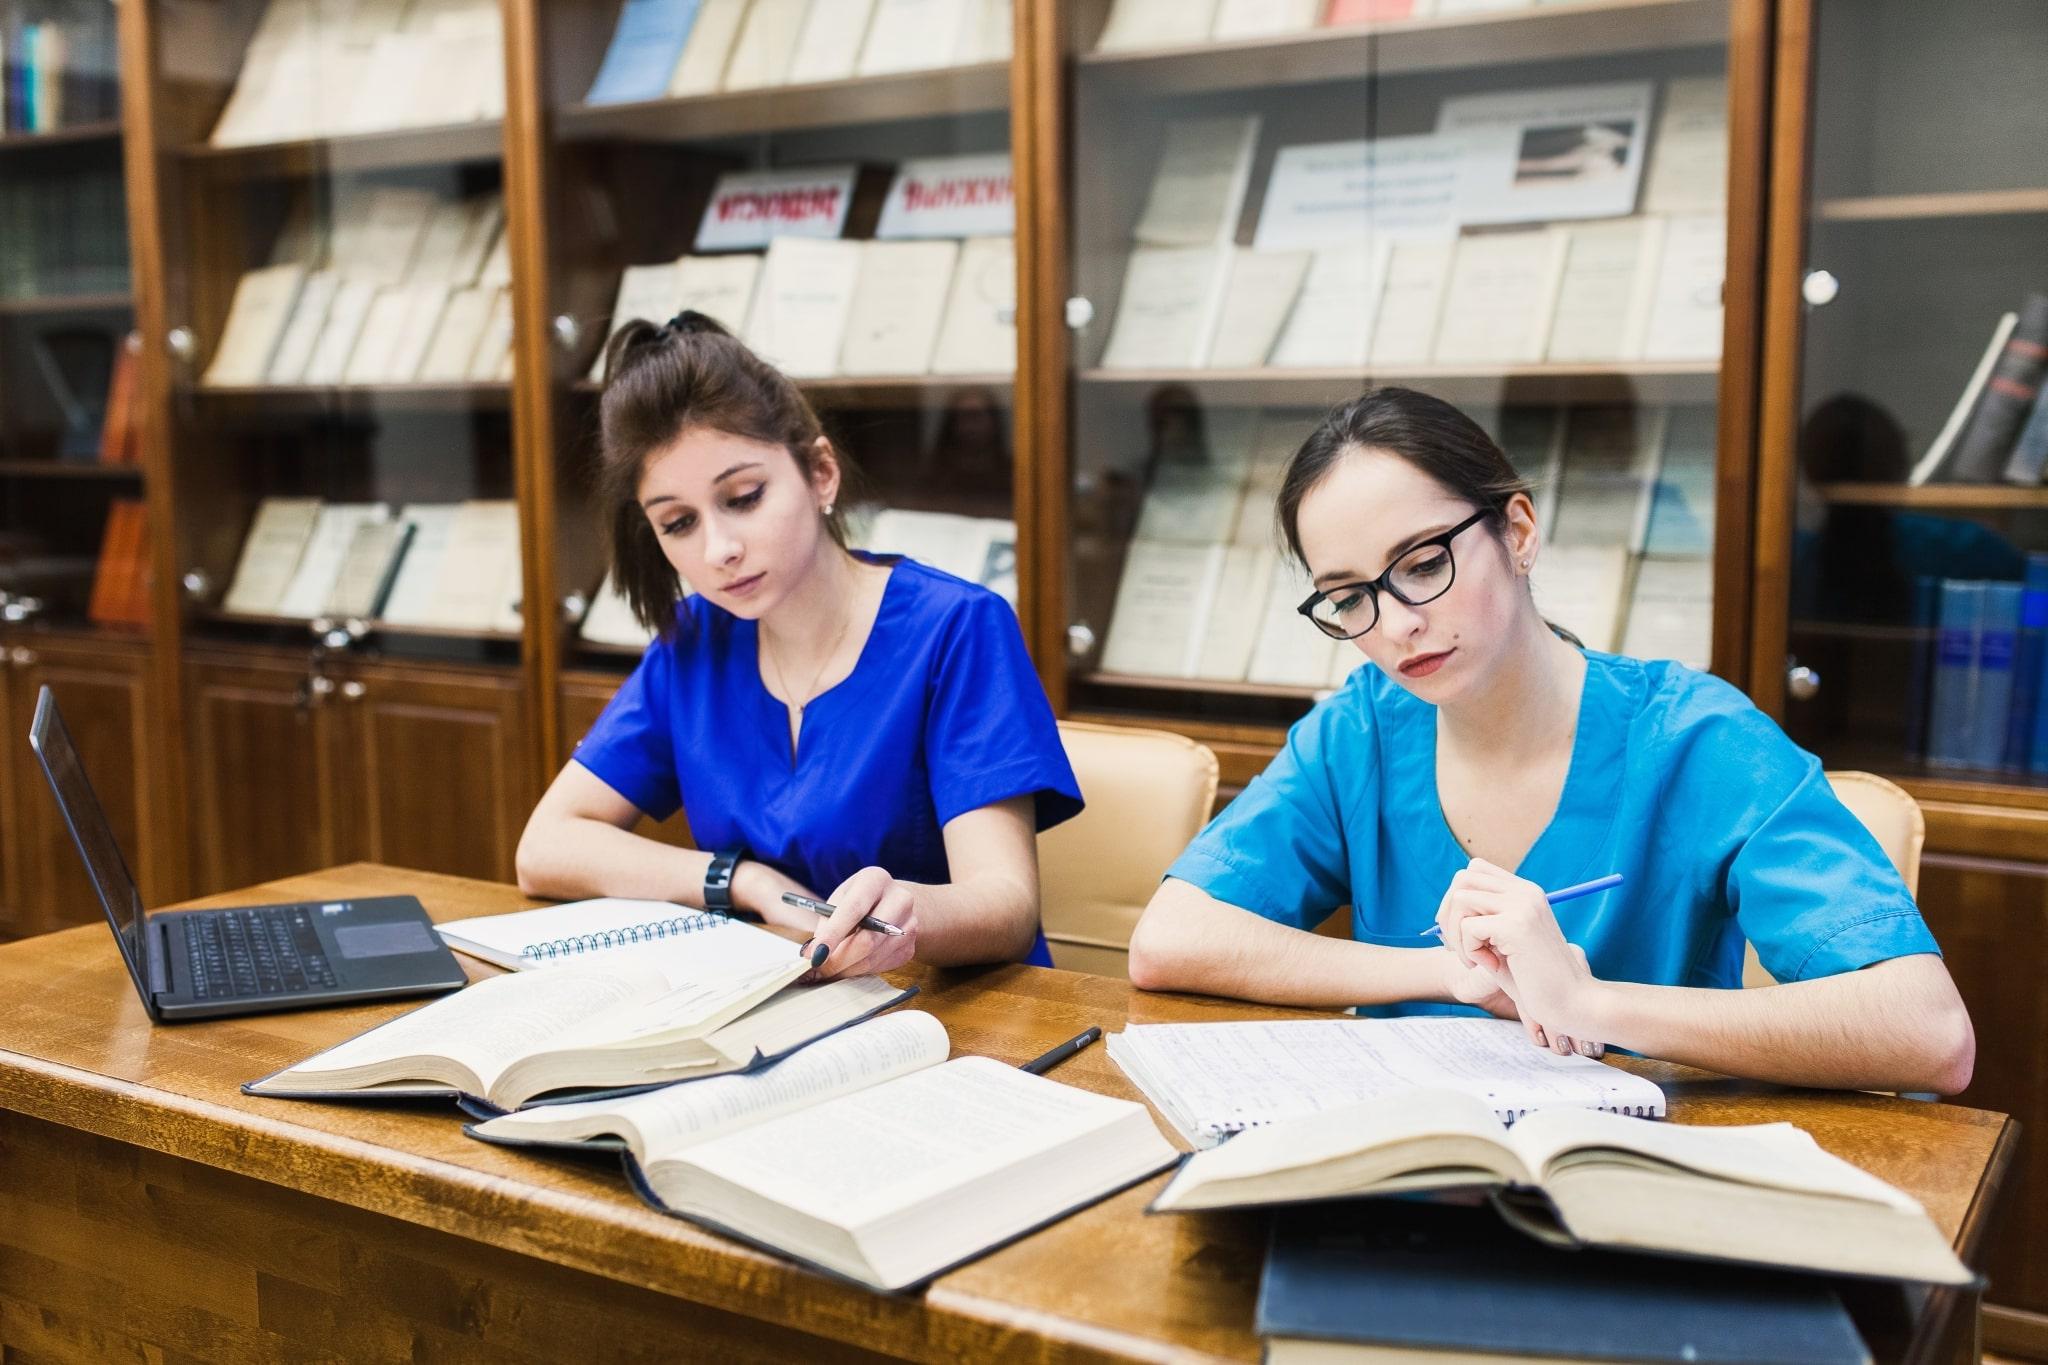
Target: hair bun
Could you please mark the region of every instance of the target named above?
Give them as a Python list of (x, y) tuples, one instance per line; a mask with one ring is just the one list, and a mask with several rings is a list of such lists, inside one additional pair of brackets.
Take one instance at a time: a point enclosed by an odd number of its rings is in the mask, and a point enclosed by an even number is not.
[(705, 334), (728, 335), (727, 329), (714, 319), (694, 309), (686, 308), (677, 314), (664, 326), (663, 331), (673, 336), (681, 336)]

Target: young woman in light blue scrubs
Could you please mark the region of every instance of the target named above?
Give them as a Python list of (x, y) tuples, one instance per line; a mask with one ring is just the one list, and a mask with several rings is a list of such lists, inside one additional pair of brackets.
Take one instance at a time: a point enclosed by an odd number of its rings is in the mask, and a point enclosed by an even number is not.
[[(1486, 1012), (1521, 1019), (1536, 1045), (1594, 1055), (1608, 1044), (1717, 1071), (1798, 1084), (1955, 1092), (1967, 1085), (1975, 1053), (1971, 1023), (1912, 898), (1879, 846), (1833, 794), (1819, 764), (1729, 684), (1683, 667), (1589, 651), (1542, 620), (1529, 588), (1543, 548), (1528, 487), (1492, 440), (1457, 408), (1411, 390), (1378, 389), (1333, 412), (1293, 458), (1278, 501), (1281, 529), (1314, 581), (1299, 627), (1350, 640), (1367, 662), (1293, 728), (1282, 751), (1174, 863), (1132, 938), (1131, 976), (1143, 988), (1197, 991), (1285, 1004), (1364, 1007), (1366, 1014)], [(1551, 907), (1544, 893), (1619, 871), (1620, 888)], [(1740, 991), (1745, 938), (1781, 985)], [(1343, 904), (1352, 906), (1351, 942), (1309, 932)]]
[[(633, 322), (611, 340), (602, 405), (601, 494), (609, 511), (613, 575), (642, 621), (660, 633), (533, 812), (516, 854), (520, 886), (532, 895), (624, 896), (746, 912), (804, 931), (820, 976), (881, 972), (914, 958), (941, 965), (1018, 959), (1051, 965), (1039, 924), (1035, 833), (1080, 811), (1079, 789), (1011, 608), (994, 593), (909, 560), (850, 553), (839, 508), (842, 462), (797, 386), (707, 317), (687, 312), (663, 327)], [(682, 807), (701, 851), (677, 849), (629, 832), (642, 815), (661, 820)], [(782, 902), (785, 891), (832, 901), (839, 912), (828, 921)], [(902, 927), (901, 937), (856, 927), (869, 914)]]

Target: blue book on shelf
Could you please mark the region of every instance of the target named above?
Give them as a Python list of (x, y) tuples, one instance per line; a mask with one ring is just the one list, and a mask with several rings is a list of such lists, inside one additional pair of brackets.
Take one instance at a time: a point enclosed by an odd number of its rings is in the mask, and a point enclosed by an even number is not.
[(2023, 772), (2028, 768), (2041, 703), (2044, 666), (2048, 666), (2043, 654), (2048, 652), (2048, 551), (2028, 554), (2021, 599), (2019, 631), (2013, 665), (2012, 700), (2008, 719), (2003, 765), (2008, 771)]
[(585, 101), (591, 104), (612, 104), (662, 98), (679, 61), (698, 12), (699, 0), (626, 0), (609, 46)]
[(1978, 769), (1997, 769), (2002, 765), (2014, 685), (2014, 664), (2021, 614), (2022, 586), (2014, 582), (1993, 582), (1986, 584), (1976, 655), (1976, 693), (1970, 717), (1969, 765)]
[(1841, 1298), (1824, 1277), (1547, 1245), (1509, 1228), (1491, 1208), (1397, 1200), (1295, 1206), (1276, 1211), (1254, 1322), (1272, 1361), (1341, 1358), (1345, 1346), (1418, 1360), (1440, 1351), (1462, 1358), (1524, 1355), (1547, 1360), (1715, 1362), (1867, 1362), (1871, 1358)]
[(1945, 579), (1941, 582), (1935, 668), (1927, 738), (1927, 762), (1936, 767), (1966, 767), (1970, 765), (1971, 716), (1973, 711), (1976, 676), (1977, 642), (1986, 584), (1980, 581)]

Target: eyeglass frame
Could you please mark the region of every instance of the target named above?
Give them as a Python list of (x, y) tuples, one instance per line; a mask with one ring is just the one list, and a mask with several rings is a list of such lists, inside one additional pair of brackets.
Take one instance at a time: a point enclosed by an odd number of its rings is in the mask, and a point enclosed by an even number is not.
[[(1384, 572), (1375, 579), (1337, 584), (1315, 592), (1297, 606), (1296, 611), (1310, 622), (1324, 637), (1339, 640), (1357, 639), (1371, 632), (1381, 617), (1379, 597), (1383, 591), (1411, 608), (1441, 599), (1455, 585), (1456, 557), (1450, 542), (1465, 531), (1495, 514), (1492, 509), (1482, 508), (1457, 525), (1433, 536), (1418, 541), (1402, 550)], [(1418, 602), (1410, 599), (1391, 584), (1392, 576), (1401, 563), (1417, 551), (1430, 548), (1442, 548), (1450, 562), (1451, 575), (1441, 591)], [(1373, 619), (1365, 628), (1349, 635), (1333, 635), (1313, 614), (1314, 608), (1332, 595), (1363, 588), (1368, 594), (1374, 607)]]

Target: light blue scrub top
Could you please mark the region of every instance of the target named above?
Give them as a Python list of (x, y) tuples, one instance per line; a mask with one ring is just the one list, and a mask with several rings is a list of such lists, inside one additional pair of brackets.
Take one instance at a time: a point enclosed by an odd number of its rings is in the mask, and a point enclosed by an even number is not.
[[(1823, 977), (1938, 948), (1900, 877), (1867, 830), (1835, 797), (1816, 758), (1797, 747), (1735, 687), (1682, 665), (1589, 652), (1578, 727), (1559, 808), (1515, 872), (1549, 891), (1620, 871), (1624, 886), (1554, 907), (1559, 924), (1601, 979), (1702, 987), (1739, 987), (1745, 939), (1755, 942), (1763, 965), (1782, 982)], [(1205, 829), (1167, 872), (1221, 900), (1291, 926), (1309, 929), (1349, 901), (1356, 940), (1419, 949), (1452, 876), (1470, 862), (1443, 817), (1436, 787), (1437, 710), (1368, 664), (1298, 723), (1269, 767)], [(1481, 1012), (1465, 1005), (1413, 1002), (1363, 1010), (1378, 1015)]]

